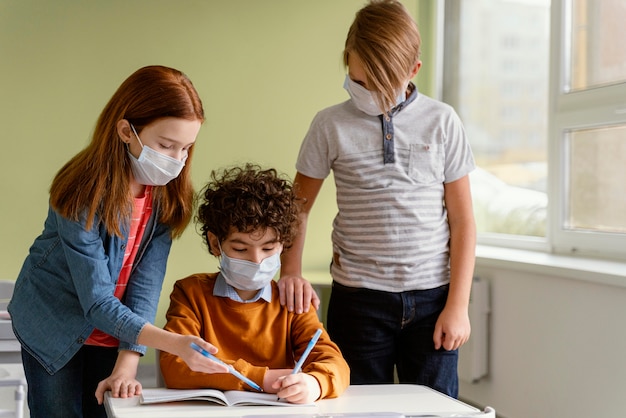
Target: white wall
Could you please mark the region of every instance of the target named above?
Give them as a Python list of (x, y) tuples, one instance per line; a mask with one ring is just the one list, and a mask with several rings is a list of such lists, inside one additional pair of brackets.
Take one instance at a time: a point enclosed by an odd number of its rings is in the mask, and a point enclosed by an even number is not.
[[(489, 405), (495, 408), (499, 417), (514, 418), (594, 417), (622, 417), (626, 415), (626, 361), (623, 356), (626, 351), (626, 266), (615, 263), (561, 259), (561, 267), (523, 259), (526, 252), (521, 257), (522, 262), (498, 261), (483, 257), (478, 257), (476, 274), (490, 282), (491, 299), (489, 376), (476, 384), (461, 382), (460, 397), (481, 406)], [(609, 266), (611, 273), (593, 272), (595, 265)], [(592, 267), (580, 269), (572, 264), (581, 264)], [(566, 265), (571, 261), (573, 270)]]

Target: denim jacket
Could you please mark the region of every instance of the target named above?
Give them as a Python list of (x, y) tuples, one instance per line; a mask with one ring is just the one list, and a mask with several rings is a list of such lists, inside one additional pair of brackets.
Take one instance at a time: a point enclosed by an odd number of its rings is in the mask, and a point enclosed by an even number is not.
[(120, 349), (130, 350), (145, 354), (146, 347), (135, 344), (139, 334), (146, 324), (154, 321), (171, 245), (170, 227), (157, 222), (159, 212), (156, 204), (146, 228), (131, 273), (124, 298), (121, 302), (113, 295), (116, 282), (121, 269), (127, 240), (127, 228), (123, 228), (123, 238), (109, 235), (96, 216), (93, 227), (87, 232), (85, 218), (78, 222), (67, 220), (50, 207), (42, 234), (35, 240), (23, 265), (15, 284), (14, 293), (8, 308), (12, 319), (14, 331), (23, 348), (36, 358), (51, 375), (62, 368), (78, 351), (94, 329), (98, 328), (120, 340)]

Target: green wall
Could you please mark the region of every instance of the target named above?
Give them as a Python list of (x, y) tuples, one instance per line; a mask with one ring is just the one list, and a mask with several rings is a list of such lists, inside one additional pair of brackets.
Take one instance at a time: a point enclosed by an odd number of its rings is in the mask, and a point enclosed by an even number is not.
[[(193, 164), (193, 183), (200, 188), (212, 169), (249, 161), (276, 168), (292, 177), (300, 143), (316, 111), (348, 98), (342, 87), (345, 72), (341, 60), (343, 42), (355, 12), (365, 4), (365, 0), (185, 0), (181, 1), (153, 0), (70, 1), (0, 0), (0, 164), (0, 279), (15, 279), (33, 239), (41, 232), (47, 209), (48, 189), (52, 178), (61, 166), (87, 144), (99, 113), (120, 83), (137, 68), (152, 64), (172, 66), (185, 72), (194, 83), (204, 103), (207, 119), (199, 134)], [(174, 280), (198, 271), (216, 271), (217, 262), (206, 252), (194, 227), (190, 226), (182, 238), (174, 241), (156, 323), (162, 326), (170, 292)], [(333, 180), (326, 182), (311, 217), (305, 252), (306, 271), (326, 270), (331, 255), (330, 238), (331, 223), (335, 212)], [(425, 36), (424, 65), (418, 79), (418, 88), (428, 94), (432, 73), (428, 59), (430, 44)], [(431, 15), (433, 0), (406, 0), (405, 4), (417, 17), (418, 5)], [(423, 14), (420, 21), (430, 22)]]

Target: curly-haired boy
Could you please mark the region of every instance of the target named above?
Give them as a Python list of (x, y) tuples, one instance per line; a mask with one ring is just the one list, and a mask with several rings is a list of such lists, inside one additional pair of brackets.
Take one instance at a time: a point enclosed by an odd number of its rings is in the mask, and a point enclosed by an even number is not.
[[(349, 384), (349, 368), (338, 348), (324, 331), (303, 365), (301, 373), (292, 374), (295, 363), (299, 359), (316, 330), (323, 327), (314, 311), (297, 314), (280, 305), (277, 285), (273, 278), (280, 267), (280, 256), (283, 249), (290, 246), (297, 230), (299, 207), (297, 198), (291, 182), (279, 176), (275, 169), (264, 170), (256, 165), (226, 169), (220, 175), (213, 171), (211, 181), (202, 189), (196, 221), (210, 253), (220, 258), (220, 272), (196, 274), (175, 282), (167, 315), (166, 329), (177, 333), (198, 335), (218, 348), (217, 356), (263, 388), (264, 392), (275, 393), (281, 398), (293, 403), (309, 403), (322, 398), (339, 396)], [(208, 374), (192, 372), (181, 359), (168, 353), (161, 353), (160, 365), (165, 382), (169, 388), (193, 388), (208, 387), (223, 390), (249, 390), (248, 385), (229, 374)]]

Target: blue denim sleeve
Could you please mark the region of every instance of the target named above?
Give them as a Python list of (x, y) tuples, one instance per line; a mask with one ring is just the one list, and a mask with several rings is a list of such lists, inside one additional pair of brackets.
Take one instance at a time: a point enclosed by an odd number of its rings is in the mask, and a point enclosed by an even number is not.
[(126, 239), (122, 239), (108, 235), (97, 219), (91, 228), (86, 228), (84, 220), (78, 222), (67, 219), (55, 212), (59, 238), (60, 238), (67, 267), (69, 271), (73, 285), (86, 319), (95, 327), (117, 338), (121, 341), (131, 341), (135, 342), (141, 330), (148, 320), (134, 314), (132, 310), (119, 301), (113, 294), (116, 281), (122, 264)]
[[(153, 236), (141, 240), (148, 243), (140, 249), (139, 259), (134, 266), (126, 291), (124, 302), (133, 312), (150, 323), (154, 323), (166, 268), (166, 264), (172, 242), (169, 227), (160, 224), (155, 228)], [(120, 341), (120, 349), (129, 350), (145, 354), (147, 347), (126, 341)]]

